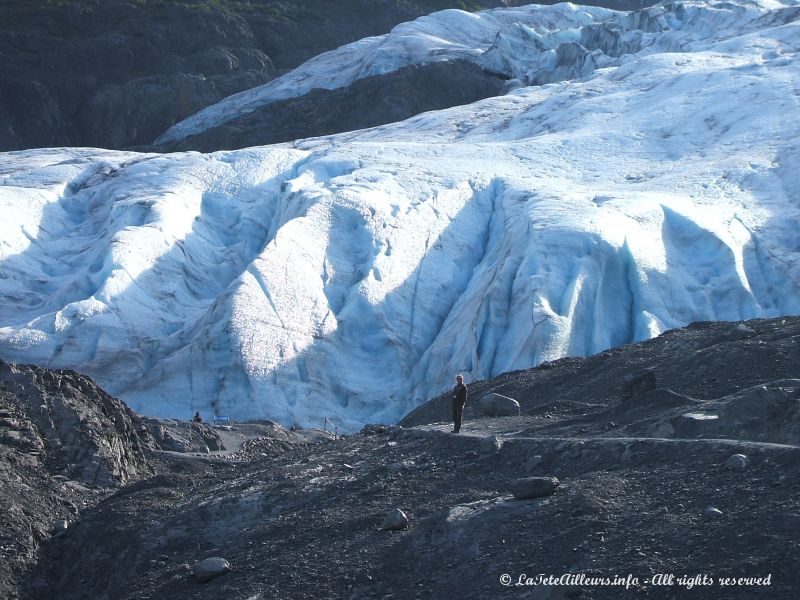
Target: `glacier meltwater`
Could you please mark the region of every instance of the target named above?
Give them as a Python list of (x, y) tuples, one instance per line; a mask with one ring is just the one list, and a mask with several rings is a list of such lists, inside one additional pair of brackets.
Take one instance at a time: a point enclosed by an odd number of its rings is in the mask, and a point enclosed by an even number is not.
[[(195, 411), (317, 427), (326, 416), (349, 430), (367, 422), (391, 422), (448, 386), (457, 371), (472, 381), (567, 355), (589, 354), (695, 321), (800, 314), (800, 8), (796, 3), (762, 0), (755, 2), (673, 2), (631, 13), (563, 4), (472, 14), (447, 10), (342, 49), (347, 62), (322, 55), (297, 70), (311, 87), (346, 85), (356, 76), (451, 56), (471, 60), (510, 79), (502, 96), (372, 129), (272, 146), (217, 153), (142, 154), (91, 149), (45, 149), (0, 154), (0, 358), (84, 371), (139, 412), (186, 419)], [(278, 80), (274, 85), (220, 104), (169, 133), (174, 138), (292, 87)]]

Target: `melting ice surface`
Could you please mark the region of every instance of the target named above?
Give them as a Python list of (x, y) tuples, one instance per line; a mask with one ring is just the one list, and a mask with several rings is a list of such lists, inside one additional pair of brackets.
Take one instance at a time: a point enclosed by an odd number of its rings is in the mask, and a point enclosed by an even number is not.
[[(87, 149), (49, 149), (0, 154), (0, 355), (3, 359), (84, 371), (140, 412), (187, 419), (194, 411), (318, 426), (326, 416), (351, 429), (364, 422), (391, 421), (447, 387), (458, 370), (471, 380), (645, 338), (695, 320), (729, 320), (800, 313), (800, 8), (790, 4), (678, 2), (630, 14), (565, 5), (490, 12), (491, 19), (510, 24), (488, 49), (476, 44), (473, 55), (541, 83), (572, 57), (592, 56), (594, 67), (540, 86), (516, 88), (507, 95), (377, 128), (288, 144), (211, 154), (140, 154)], [(553, 48), (519, 53), (519, 64), (502, 65), (515, 55), (497, 48), (523, 45), (519, 31), (530, 38), (531, 49), (542, 35)], [(486, 19), (448, 10), (434, 19), (453, 19), (453, 29)], [(535, 32), (539, 12), (548, 32)], [(532, 56), (553, 51), (534, 65)]]

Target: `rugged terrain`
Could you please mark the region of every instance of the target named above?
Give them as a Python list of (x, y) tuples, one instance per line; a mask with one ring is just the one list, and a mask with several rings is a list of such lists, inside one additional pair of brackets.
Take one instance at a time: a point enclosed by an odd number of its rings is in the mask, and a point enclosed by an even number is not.
[[(344, 1), (308, 0), (239, 2), (234, 0), (58, 0), (7, 0), (0, 4), (0, 151), (51, 146), (84, 146), (122, 148), (149, 144), (173, 123), (229, 95), (260, 85), (318, 54), (364, 37), (385, 33), (395, 25), (432, 11), (450, 8), (478, 9), (505, 4), (499, 0), (412, 0)], [(622, 8), (639, 7), (638, 1), (610, 0), (610, 5)], [(299, 124), (303, 122), (303, 113), (293, 112), (288, 117)], [(330, 132), (323, 125), (314, 135)], [(300, 136), (300, 127), (289, 135)]]
[(0, 360), (0, 504), (0, 598), (13, 598), (19, 581), (27, 567), (35, 560), (39, 545), (61, 530), (78, 517), (82, 510), (94, 505), (110, 489), (153, 474), (152, 464), (147, 453), (154, 442), (138, 417), (123, 404), (107, 395), (87, 377), (71, 371), (49, 371), (32, 367), (8, 365)]
[[(449, 434), (444, 396), (415, 411), (398, 426), (370, 426), (360, 433), (335, 440), (321, 432), (291, 432), (270, 424), (224, 425), (230, 447), (217, 452), (189, 441), (192, 425), (170, 422), (148, 425), (148, 461), (156, 475), (114, 490), (86, 485), (86, 504), (64, 533), (43, 542), (36, 565), (30, 555), (17, 563), (32, 567), (24, 578), (12, 579), (27, 598), (351, 598), (625, 598), (794, 599), (800, 582), (795, 567), (800, 529), (800, 378), (800, 317), (737, 323), (702, 323), (587, 358), (566, 359), (469, 385), (468, 417), (461, 435)], [(561, 482), (553, 495), (527, 501), (511, 498), (512, 479), (528, 476), (555, 476)], [(523, 407), (520, 415), (486, 419), (477, 413), (478, 399), (491, 390), (515, 397)], [(605, 585), (585, 578), (569, 586), (515, 585), (540, 575), (566, 574), (624, 579), (629, 587)], [(196, 562), (215, 555), (229, 560), (232, 572), (200, 584), (191, 574)], [(409, 527), (396, 531), (380, 530), (385, 514), (396, 507), (408, 514)], [(156, 449), (166, 431), (188, 444), (179, 452)], [(17, 499), (22, 481), (4, 478), (4, 497)], [(17, 447), (4, 447), (4, 467), (22, 456)], [(769, 578), (724, 587), (721, 577)], [(671, 585), (658, 585), (657, 574), (675, 575)], [(64, 485), (80, 480), (69, 468)], [(42, 481), (53, 486), (53, 477), (40, 470)], [(19, 395), (4, 383), (4, 398)], [(44, 496), (54, 502), (59, 496), (50, 488)]]
[[(226, 0), (193, 0), (185, 1), (145, 0), (11, 1), (0, 4), (0, 35), (4, 40), (0, 54), (0, 150), (53, 146), (87, 146), (119, 148), (150, 143), (171, 124), (224, 97), (258, 85), (320, 53), (366, 36), (384, 33), (394, 25), (433, 10), (461, 5), (439, 0), (396, 2), (392, 0), (332, 2), (317, 0), (239, 2)], [(474, 9), (485, 5), (479, 1), (469, 4)]]
[(256, 111), (182, 140), (160, 144), (154, 144), (153, 148), (162, 151), (194, 150), (204, 152), (242, 148), (355, 130), (403, 120), (424, 112), (468, 104), (500, 93), (507, 78), (493, 74), (466, 61), (453, 60), (405, 67), (389, 74), (376, 75), (361, 79), (345, 87), (333, 90), (316, 88), (302, 96), (274, 102)]

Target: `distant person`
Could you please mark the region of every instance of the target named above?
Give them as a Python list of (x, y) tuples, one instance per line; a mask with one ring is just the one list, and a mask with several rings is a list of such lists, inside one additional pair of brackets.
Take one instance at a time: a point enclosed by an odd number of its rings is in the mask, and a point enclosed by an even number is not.
[(198, 423), (202, 423), (202, 418), (199, 412), (200, 411), (196, 412), (193, 418), (192, 417), (192, 421)]
[(452, 398), (452, 417), (454, 425), (452, 432), (456, 434), (460, 432), (461, 425), (464, 407), (467, 400), (467, 387), (463, 382), (463, 378), (461, 374), (456, 375), (456, 384), (453, 389)]

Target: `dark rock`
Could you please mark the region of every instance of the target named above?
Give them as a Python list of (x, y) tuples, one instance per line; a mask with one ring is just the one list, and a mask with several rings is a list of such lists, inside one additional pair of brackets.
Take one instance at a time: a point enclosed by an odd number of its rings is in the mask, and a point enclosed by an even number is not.
[(68, 530), (69, 524), (66, 519), (59, 519), (55, 521), (52, 529), (52, 533), (54, 536), (63, 535)]
[[(63, 541), (71, 520), (81, 508), (93, 506), (107, 493), (126, 483), (152, 473), (151, 452), (156, 445), (147, 432), (142, 432), (140, 419), (123, 404), (100, 389), (90, 378), (72, 371), (51, 371), (31, 366), (10, 364), (0, 361), (0, 412), (8, 422), (0, 430), (0, 589), (0, 598), (18, 598), (24, 575), (37, 559), (42, 543), (53, 535)], [(54, 597), (49, 591), (41, 594), (41, 598)]]
[(385, 517), (380, 527), (383, 530), (399, 530), (406, 529), (409, 523), (409, 519), (403, 511), (398, 508), (396, 508), (389, 511)]
[(160, 448), (169, 451), (189, 453), (208, 453), (226, 450), (225, 445), (213, 426), (203, 423), (198, 423), (187, 420), (166, 419), (161, 420), (150, 417), (143, 417), (142, 422), (153, 437)]
[(515, 499), (533, 499), (553, 494), (560, 485), (559, 479), (553, 477), (530, 477), (512, 480), (510, 483), (510, 490)]
[(733, 454), (727, 459), (725, 464), (729, 469), (734, 470), (744, 470), (749, 463), (749, 459), (746, 455), (742, 454)]
[(361, 433), (364, 435), (384, 435), (388, 433), (390, 426), (383, 424), (368, 424), (363, 427)]

